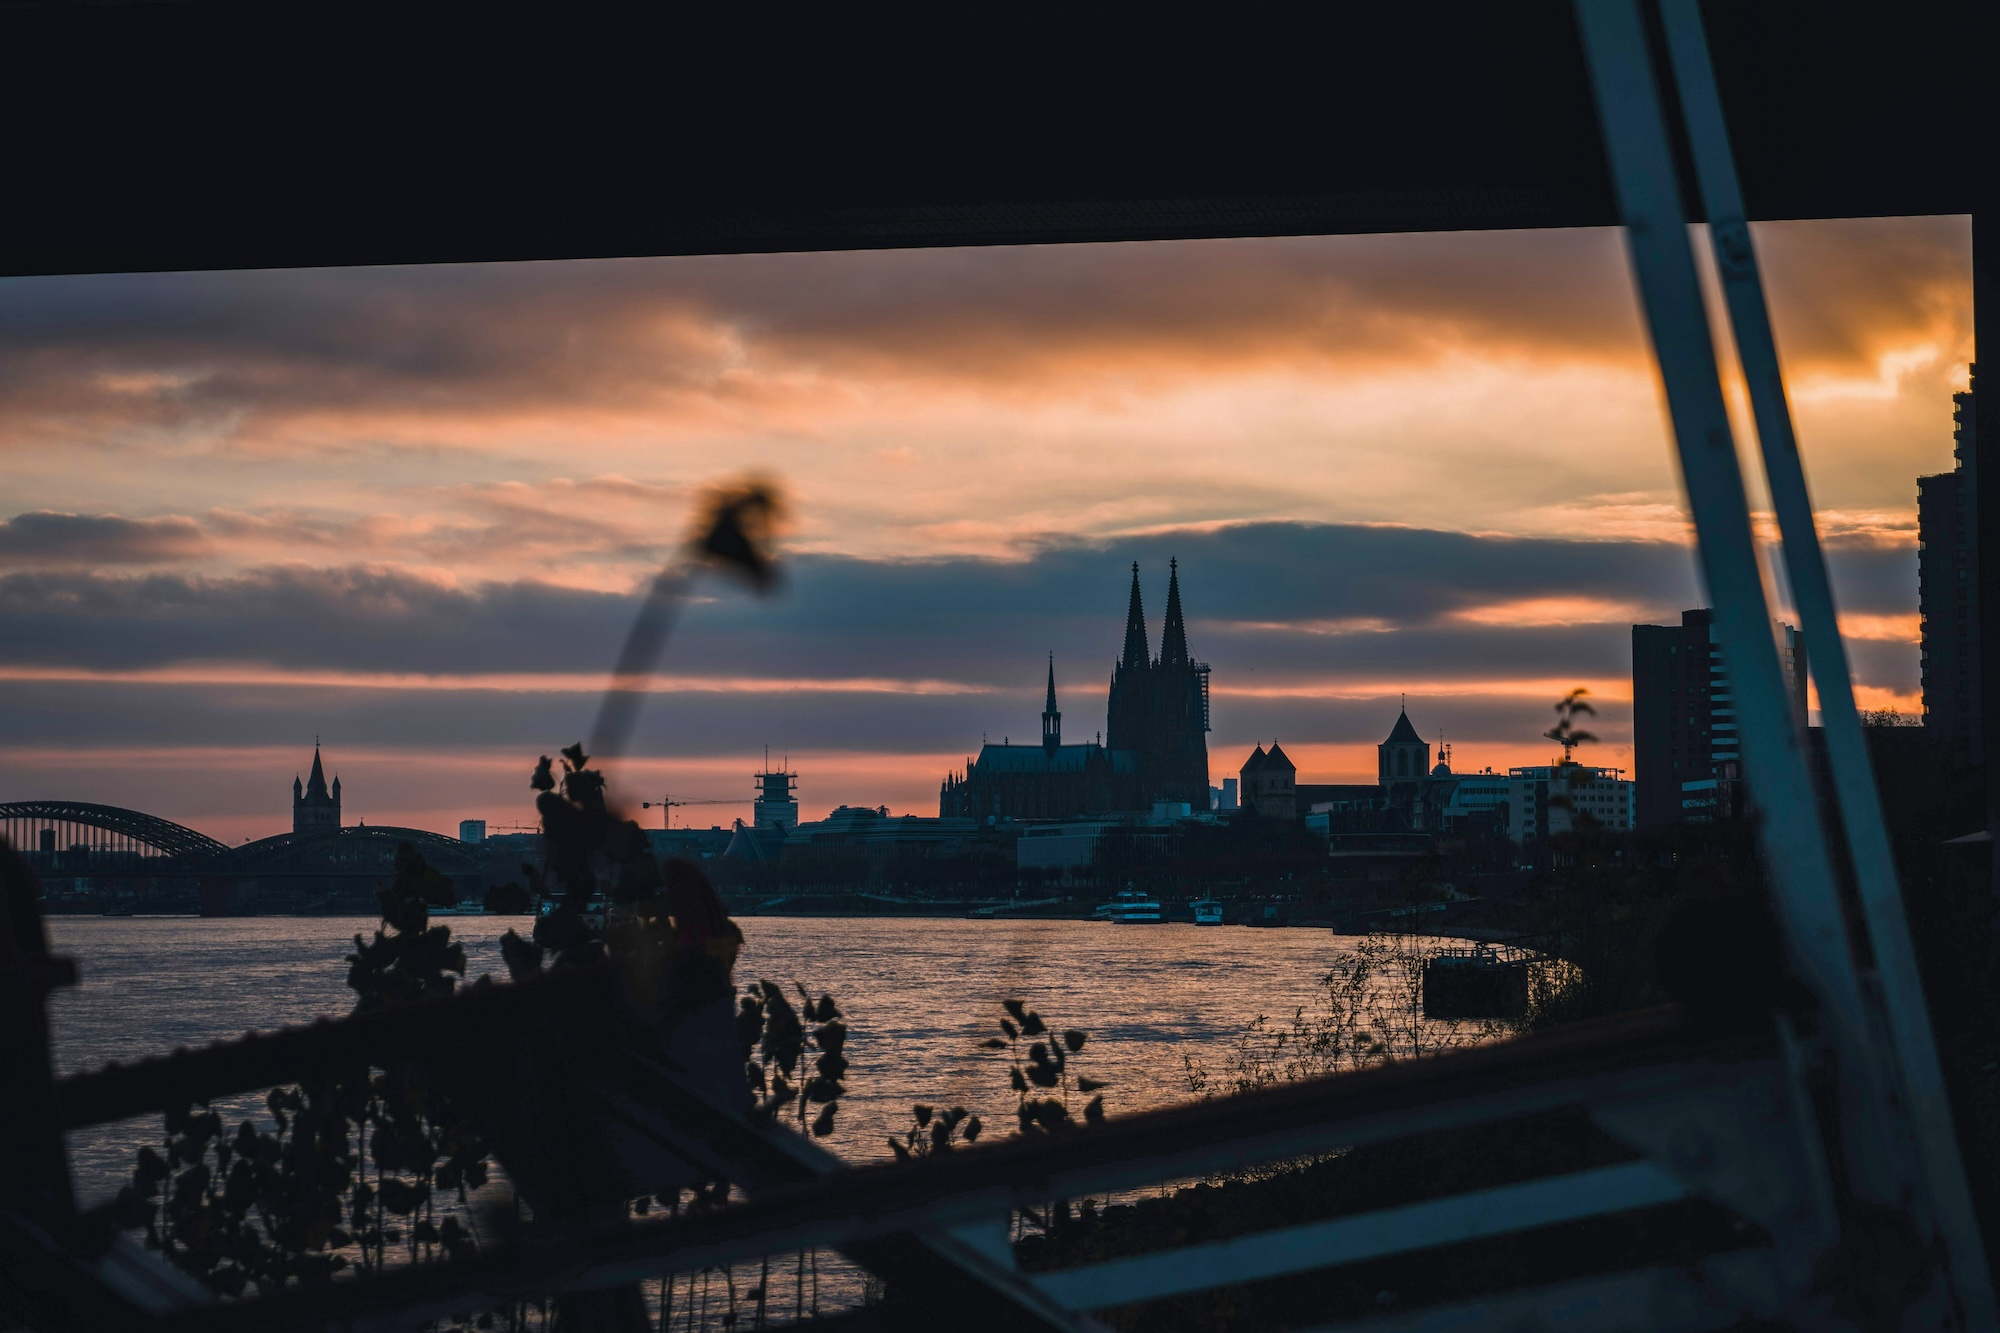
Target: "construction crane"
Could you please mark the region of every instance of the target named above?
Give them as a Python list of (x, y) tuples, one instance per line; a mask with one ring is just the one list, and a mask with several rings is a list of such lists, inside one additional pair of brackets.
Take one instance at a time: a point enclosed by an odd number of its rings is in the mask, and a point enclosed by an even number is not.
[(671, 812), (673, 808), (694, 805), (735, 805), (745, 803), (737, 800), (715, 799), (674, 800), (665, 795), (658, 801), (642, 801), (642, 809), (662, 808), (664, 821), (663, 827), (671, 828)]

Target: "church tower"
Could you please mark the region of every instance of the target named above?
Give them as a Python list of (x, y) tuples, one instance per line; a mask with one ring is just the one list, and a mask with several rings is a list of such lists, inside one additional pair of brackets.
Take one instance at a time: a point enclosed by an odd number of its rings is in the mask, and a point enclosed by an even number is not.
[(1053, 673), (1053, 656), (1051, 651), (1049, 658), (1047, 689), (1045, 708), (1042, 714), (1042, 747), (1051, 754), (1061, 746), (1061, 714), (1058, 708), (1055, 683)]
[(1207, 809), (1208, 666), (1192, 658), (1188, 643), (1178, 578), (1177, 560), (1172, 560), (1159, 658), (1150, 659), (1136, 562), (1133, 569), (1124, 652), (1114, 670), (1109, 699), (1108, 747), (1127, 754), (1136, 786), (1129, 798), (1133, 808), (1143, 809), (1156, 802), (1185, 802), (1193, 809)]
[(1378, 782), (1385, 787), (1392, 782), (1424, 778), (1429, 775), (1431, 747), (1417, 734), (1404, 709), (1386, 740), (1378, 746)]
[(337, 830), (340, 826), (341, 783), (337, 775), (329, 788), (325, 777), (319, 748), (316, 742), (314, 758), (308, 779), (303, 785), (295, 775), (293, 799), (294, 834)]

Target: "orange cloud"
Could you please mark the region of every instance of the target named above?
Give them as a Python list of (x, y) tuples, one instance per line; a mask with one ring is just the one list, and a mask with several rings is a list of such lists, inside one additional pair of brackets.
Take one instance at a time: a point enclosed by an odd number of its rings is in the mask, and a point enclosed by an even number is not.
[(1898, 614), (1868, 614), (1844, 613), (1839, 616), (1840, 633), (1844, 638), (1914, 644), (1921, 643), (1921, 618), (1916, 612)]
[(1559, 596), (1534, 598), (1466, 609), (1451, 613), (1448, 619), (1469, 624), (1500, 627), (1564, 626), (1636, 622), (1654, 613), (1653, 609), (1636, 603), (1613, 601), (1601, 598)]
[[(48, 465), (56, 446), (121, 452), (123, 469), (92, 479), (107, 507), (306, 508), (402, 519), (404, 539), (444, 564), (509, 558), (487, 532), (460, 534), (439, 488), (451, 473), (463, 512), (517, 510), (517, 562), (565, 558), (548, 519), (587, 510), (642, 547), (657, 543), (652, 517), (726, 461), (769, 467), (795, 482), (807, 549), (922, 554), (953, 550), (998, 554), (1040, 532), (1108, 534), (1226, 517), (1409, 521), (1479, 530), (1679, 539), (1685, 533), (1629, 279), (1614, 231), (1307, 238), (340, 271), (11, 280), (55, 319), (1, 337), (0, 477), (52, 507), (75, 471)], [(1829, 507), (1883, 512), (1909, 501), (1908, 474), (1944, 457), (1949, 401), (1969, 345), (1969, 232), (1964, 219), (1891, 219), (1759, 226), (1766, 270), (1816, 488)], [(564, 481), (594, 472), (652, 489), (621, 514), (606, 487)], [(1874, 398), (1815, 406), (1820, 381), (1871, 385)], [(602, 581), (618, 560), (584, 556), (582, 578)], [(572, 527), (575, 543), (601, 549), (606, 536)]]
[(1419, 676), (1382, 679), (1299, 680), (1286, 683), (1256, 684), (1216, 683), (1211, 690), (1213, 697), (1259, 699), (1392, 700), (1404, 694), (1420, 699), (1438, 698), (1493, 697), (1555, 699), (1580, 686), (1587, 688), (1595, 699), (1626, 702), (1632, 698), (1630, 678), (1579, 679), (1575, 677), (1426, 679)]

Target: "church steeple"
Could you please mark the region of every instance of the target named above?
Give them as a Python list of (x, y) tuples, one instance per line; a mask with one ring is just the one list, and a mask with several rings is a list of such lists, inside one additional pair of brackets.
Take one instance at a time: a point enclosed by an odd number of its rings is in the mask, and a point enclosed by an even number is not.
[(1177, 577), (1177, 559), (1170, 559), (1170, 576), (1160, 659), (1161, 666), (1186, 666), (1190, 660)]
[(340, 828), (341, 785), (337, 776), (329, 789), (319, 748), (316, 740), (314, 760), (307, 781), (302, 785), (295, 776), (293, 798), (294, 834), (316, 833)]
[(1399, 780), (1424, 778), (1429, 775), (1431, 746), (1423, 740), (1410, 721), (1404, 707), (1386, 740), (1378, 746), (1378, 782), (1384, 786)]
[(1135, 560), (1132, 567), (1132, 581), (1124, 646), (1120, 664), (1125, 669), (1143, 670), (1150, 665), (1150, 654), (1139, 580), (1139, 566)]
[(1042, 717), (1042, 742), (1046, 750), (1053, 751), (1061, 746), (1061, 714), (1058, 708), (1053, 670), (1053, 656), (1051, 651), (1049, 660), (1046, 702)]

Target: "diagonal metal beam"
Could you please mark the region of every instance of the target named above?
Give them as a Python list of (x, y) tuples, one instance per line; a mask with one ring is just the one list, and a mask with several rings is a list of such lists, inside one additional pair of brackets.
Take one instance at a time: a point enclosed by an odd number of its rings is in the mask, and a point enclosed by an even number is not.
[[(1635, 0), (1575, 0), (1624, 224), (1627, 246), (1661, 377), (1700, 551), (1702, 568), (1738, 706), (1745, 775), (1754, 803), (1774, 905), (1797, 974), (1819, 1002), (1841, 1102), (1826, 1131), (1838, 1135), (1844, 1183), (1856, 1198), (1927, 1231), (1932, 1222), (1925, 1176), (1900, 1100), (1893, 1064), (1881, 1041), (1880, 1013), (1865, 1002), (1827, 840), (1777, 660), (1772, 621), (1751, 532), (1744, 486), (1718, 375), (1716, 356), (1653, 74), (1651, 55)], [(1904, 1299), (1912, 1314), (1957, 1324), (1965, 1312), (1945, 1309), (1956, 1293), (1948, 1273), (1930, 1272)]]
[(1651, 1162), (1639, 1161), (1482, 1190), (1308, 1224), (1033, 1275), (1033, 1286), (1071, 1309), (1097, 1309), (1270, 1278), (1678, 1201), (1688, 1194), (1679, 1181)]
[(1817, 686), (1833, 784), (1862, 902), (1893, 1064), (1900, 1075), (1904, 1106), (1923, 1165), (1931, 1203), (1968, 1316), (1976, 1327), (2000, 1323), (1963, 1165), (1866, 743), (1862, 733), (1834, 599), (1782, 377), (1782, 372), (1699, 7), (1694, 0), (1662, 0), (1662, 18), (1709, 228), (1709, 237), (1752, 407), (1762, 457), (1778, 520), (1789, 582), (1804, 625), (1812, 676)]
[(1849, 939), (1800, 741), (1793, 727), (1750, 524), (1749, 510), (1717, 371), (1715, 355), (1640, 20), (1632, 0), (1578, 0), (1576, 6), (1624, 219), (1627, 246), (1661, 379), (1690, 509), (1698, 537), (1700, 562), (1738, 707), (1745, 777), (1754, 800), (1776, 907), (1795, 966), (1850, 1050), (1865, 1050), (1867, 1041)]

